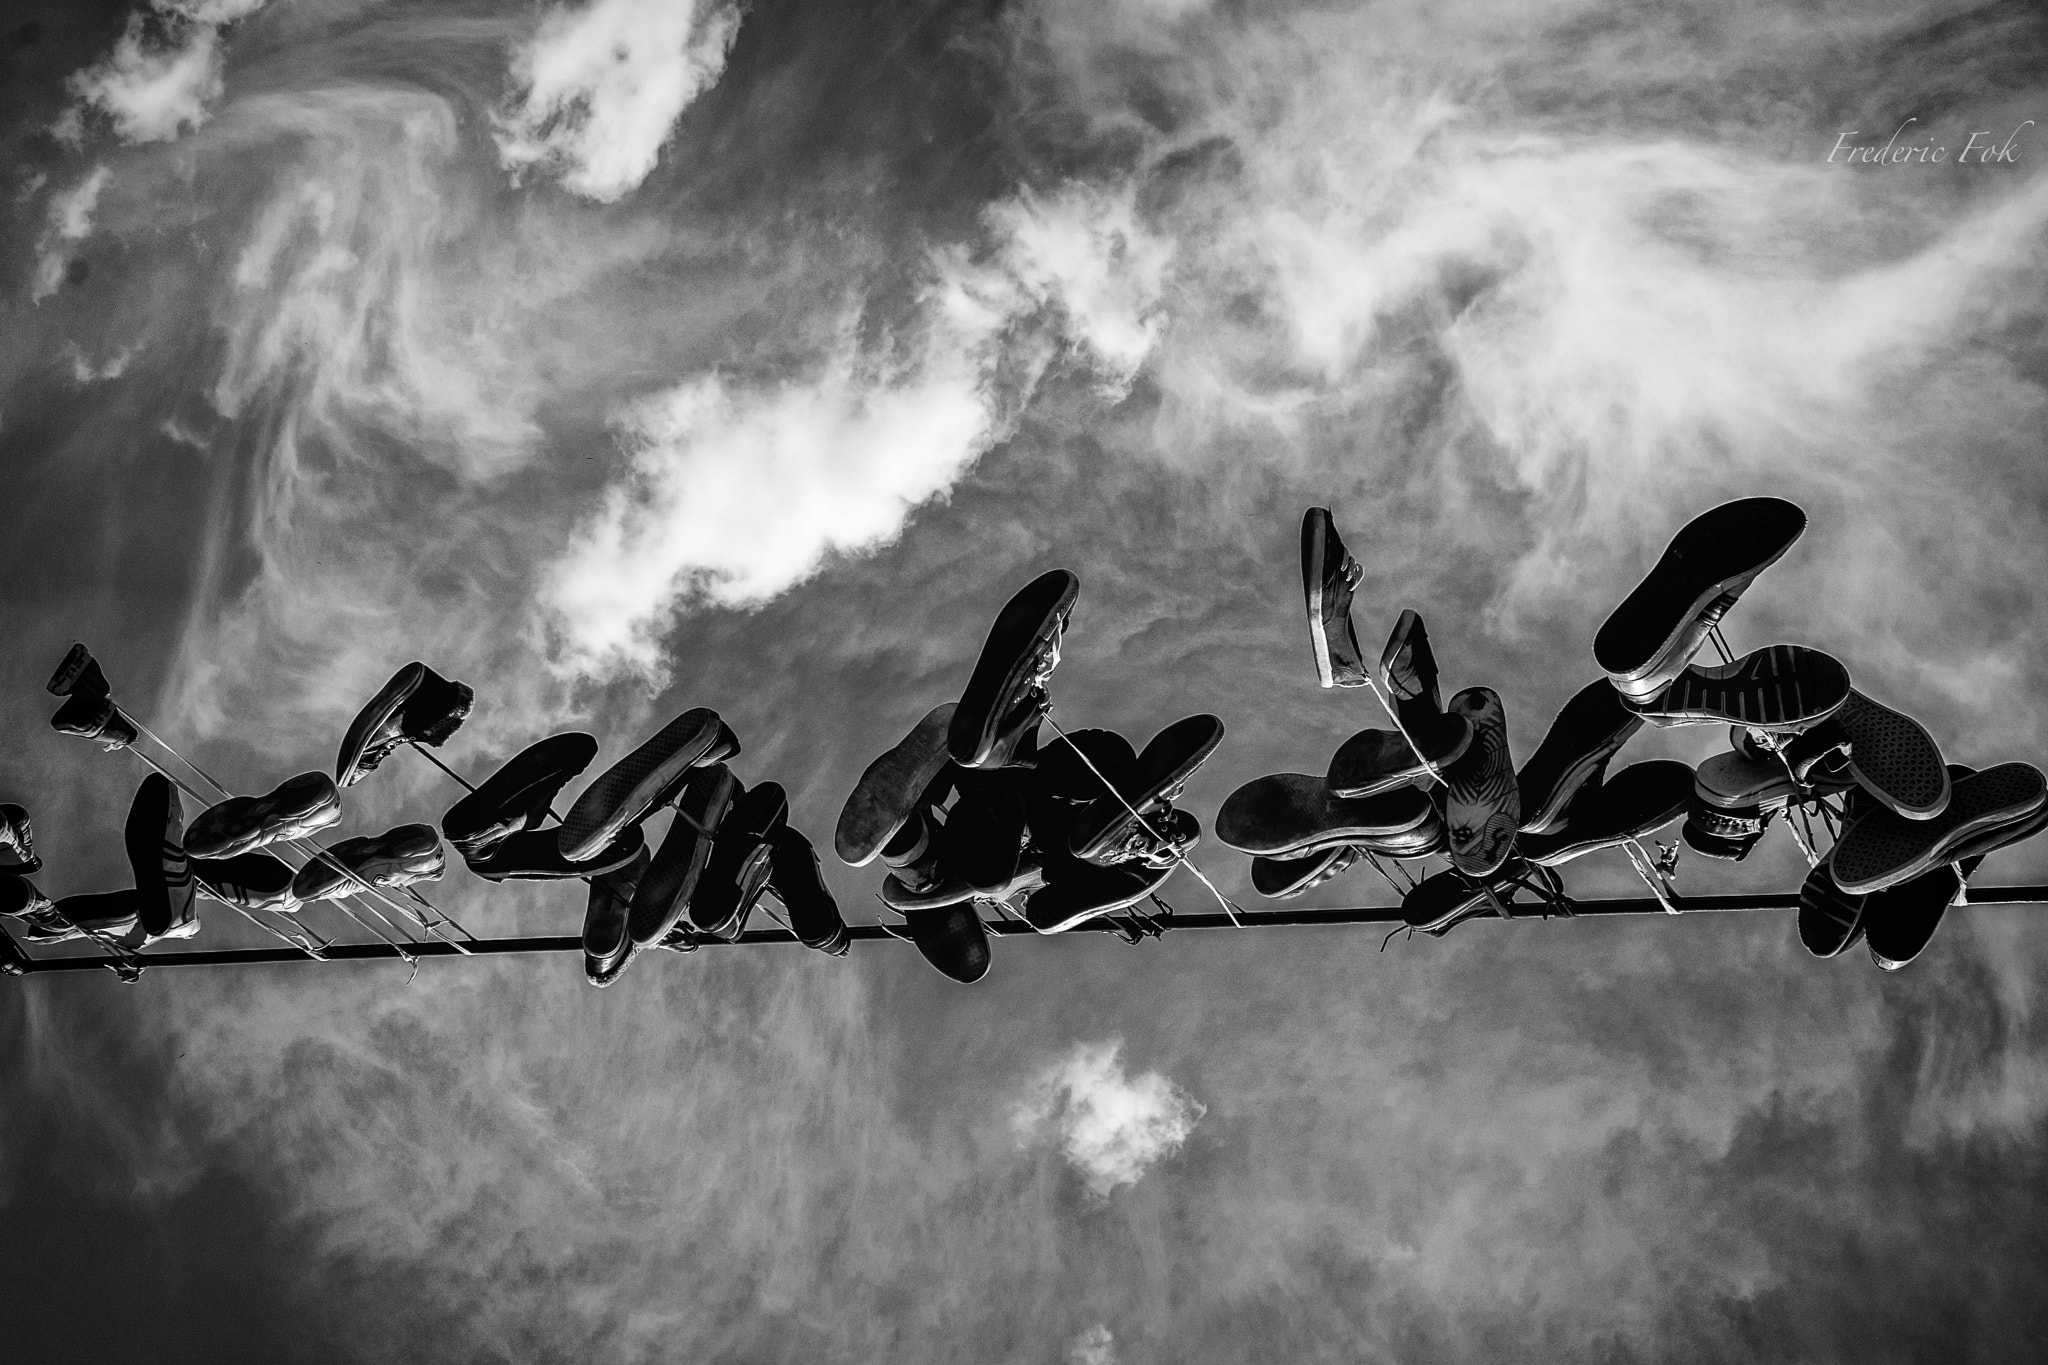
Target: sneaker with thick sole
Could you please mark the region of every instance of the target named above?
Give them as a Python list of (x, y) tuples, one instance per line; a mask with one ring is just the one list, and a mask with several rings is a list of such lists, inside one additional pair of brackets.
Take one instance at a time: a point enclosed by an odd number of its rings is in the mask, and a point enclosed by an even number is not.
[(1626, 766), (1600, 786), (1584, 788), (1568, 809), (1561, 826), (1549, 834), (1520, 834), (1517, 848), (1531, 864), (1552, 867), (1600, 849), (1616, 847), (1651, 835), (1684, 816), (1694, 796), (1694, 769), (1674, 760), (1648, 760)]
[(634, 943), (627, 932), (628, 917), (639, 887), (650, 869), (650, 857), (643, 840), (641, 851), (629, 865), (614, 872), (590, 879), (581, 937), (586, 978), (594, 986), (605, 988), (616, 980), (633, 956)]
[(1273, 774), (1240, 786), (1224, 803), (1215, 820), (1216, 836), (1225, 844), (1242, 852), (1269, 857), (1286, 857), (1336, 841), (1351, 843), (1378, 837), (1405, 834), (1441, 817), (1427, 794), (1412, 786), (1399, 788), (1368, 799), (1354, 801), (1335, 797), (1324, 778), (1302, 774)]
[(676, 814), (632, 900), (627, 934), (635, 951), (660, 944), (688, 912), (712, 858), (720, 828), (738, 794), (740, 785), (723, 762), (689, 772), (676, 804)]
[(138, 888), (110, 892), (81, 894), (60, 898), (53, 905), (51, 916), (62, 928), (55, 937), (28, 936), (31, 942), (54, 943), (70, 938), (93, 936), (119, 939), (137, 931), (141, 924), (144, 895)]
[(1096, 918), (1130, 907), (1149, 897), (1171, 874), (1173, 866), (1155, 867), (1139, 864), (1126, 864), (1118, 866), (1092, 866), (1033, 892), (1026, 904), (1025, 919), (1039, 934), (1059, 934)]
[(88, 648), (83, 643), (74, 643), (56, 669), (46, 685), (47, 691), (56, 696), (83, 696), (94, 699), (104, 699), (110, 697), (110, 686), (101, 667)]
[(2031, 838), (2048, 826), (2048, 804), (2021, 819), (1988, 828), (1957, 845), (1952, 852), (1950, 862), (1960, 862), (1974, 858), (1980, 860), (1991, 853)]
[(1272, 899), (1283, 899), (1300, 895), (1346, 872), (1361, 856), (1358, 847), (1347, 844), (1336, 844), (1298, 857), (1279, 859), (1254, 856), (1252, 862), (1252, 884), (1257, 894)]
[(1925, 820), (1941, 815), (1950, 797), (1951, 786), (1942, 752), (1931, 734), (1919, 722), (1852, 689), (1847, 699), (1830, 721), (1840, 727), (1848, 744), (1848, 770), (1855, 780), (1881, 803), (1906, 819)]
[(33, 959), (27, 955), (9, 932), (0, 927), (0, 974), (12, 977), (23, 977), (33, 969)]
[(339, 790), (327, 774), (313, 770), (290, 778), (262, 797), (232, 797), (202, 811), (185, 833), (185, 848), (191, 857), (219, 861), (250, 853), (274, 842), (305, 837), (336, 824), (341, 818), (342, 804)]
[(953, 981), (972, 985), (986, 975), (991, 964), (991, 940), (975, 906), (967, 901), (933, 908), (912, 910), (904, 914), (905, 924), (899, 932), (909, 939), (928, 963)]
[(1863, 924), (1865, 944), (1875, 967), (1890, 973), (1903, 969), (1924, 952), (1951, 906), (1966, 899), (1967, 882), (1980, 860), (1972, 858), (1935, 867), (1905, 882), (1870, 895), (1866, 902)]
[(1336, 529), (1329, 509), (1311, 506), (1304, 516), (1301, 534), (1301, 558), (1306, 610), (1314, 664), (1320, 687), (1364, 687), (1370, 680), (1351, 614), (1352, 599), (1363, 574), (1362, 566), (1350, 555)]
[(1470, 878), (1454, 868), (1426, 877), (1404, 896), (1402, 906), (1403, 922), (1412, 928), (1439, 934), (1468, 918), (1494, 912), (1495, 900), (1503, 907), (1511, 907), (1522, 881), (1541, 874), (1519, 858), (1510, 858), (1486, 877)]
[(399, 669), (352, 720), (337, 754), (335, 783), (344, 789), (361, 780), (401, 745), (408, 742), (439, 747), (460, 727), (473, 705), (474, 691), (465, 684), (444, 677), (416, 660)]
[(1767, 816), (1760, 813), (1753, 818), (1702, 807), (1696, 800), (1688, 810), (1681, 832), (1685, 846), (1702, 856), (1722, 861), (1743, 861), (1760, 841), (1768, 822)]
[(364, 890), (364, 883), (379, 889), (399, 888), (419, 882), (438, 880), (445, 870), (444, 853), (435, 827), (421, 822), (394, 827), (380, 834), (341, 840), (297, 871), (292, 888), (293, 897), (301, 902), (348, 897)]
[(1488, 688), (1467, 688), (1451, 698), (1447, 713), (1466, 717), (1473, 725), (1473, 741), (1463, 756), (1443, 772), (1446, 789), (1445, 817), (1449, 827), (1449, 854), (1453, 867), (1471, 877), (1486, 877), (1504, 864), (1513, 852), (1520, 821), (1520, 797), (1510, 749), (1504, 708), (1497, 694)]
[(1448, 827), (1442, 816), (1441, 787), (1427, 793), (1433, 808), (1423, 823), (1411, 829), (1391, 834), (1355, 836), (1335, 836), (1293, 851), (1288, 857), (1305, 857), (1322, 853), (1333, 847), (1353, 847), (1359, 854), (1402, 861), (1410, 861), (1443, 853), (1447, 846)]
[[(1344, 799), (1364, 799), (1445, 770), (1468, 751), (1474, 731), (1468, 716), (1441, 714), (1408, 726), (1408, 738), (1397, 731), (1368, 728), (1353, 735), (1333, 755), (1326, 777), (1333, 792)], [(1408, 743), (1411, 736), (1420, 750)]]
[(770, 780), (739, 792), (716, 828), (713, 853), (688, 912), (693, 927), (700, 933), (728, 940), (737, 939), (771, 872), (776, 840), (787, 825), (789, 807), (786, 794), (781, 785)]
[(74, 692), (51, 718), (51, 727), (60, 733), (93, 740), (110, 752), (131, 746), (138, 740), (139, 732), (134, 724), (109, 697)]
[(47, 915), (53, 904), (27, 877), (17, 874), (0, 874), (0, 916), (31, 918)]
[(673, 796), (691, 769), (723, 761), (737, 753), (737, 742), (716, 712), (704, 707), (688, 710), (603, 773), (580, 794), (557, 831), (563, 857), (573, 862), (588, 860), (630, 826), (639, 822)]
[(142, 781), (131, 804), (124, 831), (124, 843), (134, 879), (140, 925), (148, 942), (173, 937), (188, 937), (197, 930), (191, 870), (184, 846), (181, 802), (175, 788), (163, 774), (152, 772)]
[(1761, 572), (1784, 555), (1803, 532), (1807, 517), (1799, 507), (1780, 498), (1746, 498), (1717, 506), (1693, 519), (1674, 537), (1653, 569), (1604, 622), (1594, 638), (1594, 658), (1617, 690), (1633, 701), (1644, 702), (1654, 698), (1685, 670), (1712, 628)]
[(788, 913), (790, 930), (806, 947), (834, 956), (844, 956), (850, 949), (850, 936), (837, 903), (823, 879), (821, 863), (808, 837), (786, 824), (777, 832), (766, 886)]
[(521, 830), (495, 842), (486, 853), (475, 857), (464, 856), (465, 867), (474, 875), (493, 882), (586, 879), (616, 871), (634, 862), (646, 844), (642, 827), (633, 825), (588, 861), (572, 863), (562, 857), (554, 829)]
[(2038, 769), (2026, 763), (2007, 763), (1953, 782), (1950, 799), (1942, 814), (1930, 820), (1908, 820), (1883, 807), (1869, 811), (1848, 828), (1827, 859), (1837, 886), (1851, 894), (1869, 894), (1910, 880), (1955, 857), (1958, 849), (1982, 832), (2018, 822), (2041, 808), (2048, 799), (2048, 783)]
[(1820, 651), (1797, 645), (1779, 644), (1761, 648), (1731, 663), (1709, 667), (1691, 665), (1651, 700), (1630, 704), (1649, 724), (1662, 728), (1692, 725), (1737, 723), (1780, 732), (1801, 731), (1832, 716), (1847, 700), (1851, 690), (1848, 672), (1838, 660)]
[(1083, 860), (1107, 866), (1127, 861), (1157, 843), (1155, 816), (1176, 800), (1188, 779), (1215, 750), (1224, 735), (1224, 723), (1215, 715), (1199, 714), (1172, 723), (1151, 740), (1139, 755), (1129, 785), (1119, 784), (1116, 794), (1104, 794), (1084, 808), (1076, 819), (1069, 840), (1069, 852)]
[(442, 835), (468, 862), (488, 856), (498, 843), (518, 832), (540, 832), (554, 798), (569, 781), (586, 770), (598, 752), (598, 741), (588, 733), (570, 732), (545, 738), (517, 754), (448, 810), (441, 822)]
[(1596, 679), (1573, 696), (1556, 717), (1541, 744), (1517, 775), (1522, 813), (1521, 833), (1540, 835), (1554, 833), (1564, 826), (1567, 808), (1585, 786), (1597, 785), (1608, 763), (1643, 723), (1608, 682)]
[(1862, 939), (1864, 931), (1864, 914), (1869, 897), (1844, 893), (1835, 885), (1825, 861), (1813, 867), (1800, 888), (1796, 921), (1797, 934), (1802, 947), (1813, 957), (1824, 959), (1840, 956)]
[(920, 804), (920, 798), (949, 765), (948, 732), (958, 705), (950, 701), (932, 709), (896, 745), (869, 764), (842, 809), (835, 831), (834, 846), (836, 855), (849, 866), (862, 866), (874, 859)]
[(245, 910), (295, 913), (300, 905), (291, 893), (296, 874), (291, 866), (273, 855), (265, 852), (247, 852), (223, 859), (190, 858), (190, 870), (199, 895)]
[(42, 862), (35, 852), (31, 817), (26, 808), (18, 804), (0, 803), (0, 875), (31, 875), (41, 869)]
[(984, 643), (966, 687), (948, 724), (948, 751), (953, 761), (968, 770), (1002, 766), (1009, 758), (1002, 741), (1018, 732), (1021, 717), (1038, 709), (1045, 684), (1058, 659), (1059, 642), (1078, 595), (1079, 578), (1069, 570), (1055, 569), (1040, 576), (1015, 594), (1001, 610)]

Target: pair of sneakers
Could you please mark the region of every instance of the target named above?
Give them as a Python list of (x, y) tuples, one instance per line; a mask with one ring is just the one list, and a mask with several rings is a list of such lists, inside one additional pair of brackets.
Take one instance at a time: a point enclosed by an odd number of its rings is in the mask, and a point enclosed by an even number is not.
[(136, 724), (113, 702), (110, 686), (98, 661), (83, 643), (74, 643), (45, 686), (48, 692), (65, 699), (50, 721), (53, 728), (62, 733), (93, 740), (110, 752), (135, 744), (140, 733)]

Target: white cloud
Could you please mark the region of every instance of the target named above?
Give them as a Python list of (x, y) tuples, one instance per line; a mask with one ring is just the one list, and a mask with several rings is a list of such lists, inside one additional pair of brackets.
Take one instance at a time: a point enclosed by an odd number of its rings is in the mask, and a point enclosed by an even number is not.
[(112, 121), (117, 136), (129, 143), (174, 140), (184, 128), (201, 126), (208, 116), (207, 104), (219, 96), (223, 87), (219, 29), (212, 25), (174, 22), (168, 42), (148, 38), (146, 20), (137, 15), (105, 61), (73, 76), (68, 85), (86, 107), (98, 109)]
[(1115, 1365), (1118, 1359), (1114, 1346), (1114, 1336), (1108, 1325), (1099, 1323), (1081, 1332), (1070, 1344), (1066, 1354), (1069, 1365)]
[(89, 236), (100, 195), (113, 176), (110, 168), (101, 163), (70, 190), (53, 195), (49, 205), (45, 229), (39, 242), (37, 268), (31, 288), (32, 299), (37, 302), (54, 293), (62, 283), (70, 246)]
[(992, 210), (989, 218), (1006, 239), (999, 258), (1030, 299), (1057, 307), (1075, 344), (1087, 347), (1105, 373), (1105, 391), (1121, 396), (1158, 340), (1162, 320), (1160, 301), (1165, 274), (1172, 255), (1171, 243), (1147, 231), (1137, 220), (1134, 185), (1112, 192), (1075, 184), (1046, 199), (1027, 193)]
[(74, 380), (81, 385), (114, 379), (123, 374), (139, 347), (127, 346), (119, 349), (104, 363), (95, 364), (75, 341), (65, 346), (65, 356), (69, 362)]
[(719, 78), (740, 22), (737, 8), (694, 0), (595, 0), (584, 9), (551, 9), (534, 36), (513, 58), (512, 75), (521, 92), (513, 109), (493, 119), (501, 162), (516, 172), (535, 165), (557, 171), (568, 190), (601, 202), (613, 202), (638, 186), (652, 170), (682, 111)]
[(1096, 1194), (1106, 1195), (1120, 1185), (1136, 1183), (1154, 1163), (1178, 1149), (1205, 1112), (1204, 1106), (1156, 1071), (1128, 1077), (1120, 1063), (1121, 1039), (1076, 1046), (1068, 1056), (1045, 1069), (1031, 1084), (1028, 1095), (1012, 1112), (1012, 1129), (1023, 1143), (1050, 1136)]

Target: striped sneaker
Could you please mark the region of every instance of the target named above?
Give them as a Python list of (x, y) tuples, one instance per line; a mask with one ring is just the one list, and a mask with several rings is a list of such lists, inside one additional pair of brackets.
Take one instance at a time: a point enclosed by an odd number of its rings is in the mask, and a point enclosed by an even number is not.
[(1868, 896), (1846, 894), (1836, 887), (1825, 861), (1812, 869), (1800, 888), (1796, 927), (1801, 945), (1814, 957), (1824, 959), (1840, 956), (1863, 938), (1864, 917)]
[(1867, 894), (1906, 882), (1955, 857), (1957, 850), (1981, 833), (2020, 821), (2048, 804), (2048, 784), (2039, 770), (2024, 762), (1999, 765), (1954, 782), (1949, 802), (1941, 815), (1927, 820), (1906, 820), (1887, 808), (1873, 809), (1854, 822), (1833, 849), (1828, 861), (1837, 885), (1850, 894)]
[(1465, 716), (1473, 726), (1474, 736), (1468, 752), (1442, 773), (1447, 787), (1445, 817), (1449, 826), (1450, 859), (1457, 870), (1470, 877), (1486, 877), (1502, 866), (1513, 852), (1520, 821), (1520, 796), (1510, 749), (1504, 708), (1498, 695), (1489, 688), (1467, 688), (1451, 698), (1447, 714)]
[(152, 772), (142, 781), (133, 800), (123, 834), (137, 897), (137, 914), (146, 942), (189, 937), (198, 931), (191, 871), (182, 841), (183, 827), (181, 804), (177, 791), (163, 774)]
[(201, 896), (250, 911), (262, 910), (294, 914), (300, 906), (291, 893), (295, 875), (290, 865), (271, 854), (263, 852), (247, 852), (229, 858), (216, 860), (192, 857), (190, 866), (196, 889)]
[(1336, 529), (1329, 509), (1312, 506), (1304, 516), (1301, 535), (1302, 574), (1314, 665), (1319, 685), (1324, 688), (1366, 686), (1369, 679), (1350, 611), (1353, 595), (1363, 575), (1363, 567), (1350, 555)]
[(1649, 724), (1660, 727), (1737, 723), (1779, 732), (1803, 730), (1833, 715), (1846, 701), (1850, 692), (1849, 676), (1839, 661), (1819, 650), (1783, 643), (1762, 648), (1732, 663), (1711, 667), (1689, 665), (1668, 686), (1648, 700), (1631, 703)]

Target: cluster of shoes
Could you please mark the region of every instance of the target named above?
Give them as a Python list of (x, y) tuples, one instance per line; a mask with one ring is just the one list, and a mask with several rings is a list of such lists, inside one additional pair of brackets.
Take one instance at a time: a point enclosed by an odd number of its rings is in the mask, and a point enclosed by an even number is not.
[[(2012, 762), (1978, 773), (1946, 765), (1934, 739), (1917, 721), (1854, 690), (1842, 662), (1806, 645), (1775, 644), (1732, 659), (1718, 626), (1751, 583), (1790, 549), (1807, 525), (1803, 510), (1779, 498), (1747, 498), (1715, 507), (1690, 522), (1595, 635), (1593, 654), (1602, 673), (1567, 702), (1527, 764), (1513, 768), (1503, 705), (1490, 688), (1468, 688), (1440, 705), (1436, 662), (1420, 615), (1404, 609), (1375, 668), (1368, 670), (1350, 611), (1363, 572), (1322, 507), (1307, 512), (1301, 542), (1313, 661), (1322, 687), (1372, 687), (1395, 728), (1362, 730), (1337, 750), (1324, 777), (1277, 773), (1233, 792), (1216, 820), (1220, 840), (1253, 856), (1254, 887), (1269, 897), (1296, 896), (1363, 861), (1413, 862), (1443, 853), (1452, 866), (1405, 887), (1402, 912), (1408, 925), (1439, 935), (1472, 916), (1513, 916), (1516, 894), (1530, 892), (1539, 913), (1571, 913), (1555, 867), (1597, 849), (1622, 848), (1668, 911), (1684, 906), (1673, 882), (1678, 845), (1650, 854), (1640, 841), (1683, 818), (1683, 845), (1708, 858), (1741, 860), (1782, 815), (1813, 864), (1800, 896), (1799, 937), (1816, 956), (1835, 956), (1864, 938), (1878, 966), (1895, 970), (1919, 954), (1983, 855), (2036, 833), (2048, 819), (2048, 788), (2037, 768)], [(1628, 739), (1644, 726), (1728, 726), (1733, 748), (1696, 766), (1658, 759), (1606, 771)], [(1703, 666), (1693, 660), (1711, 640), (1726, 662)], [(1839, 836), (1822, 855), (1814, 823)]]
[(1171, 724), (1139, 751), (1122, 734), (1086, 728), (1041, 745), (1040, 730), (1050, 711), (1049, 682), (1080, 586), (1076, 575), (1054, 569), (1021, 589), (999, 612), (960, 700), (935, 707), (898, 744), (869, 764), (844, 806), (835, 835), (835, 851), (851, 867), (879, 858), (890, 868), (880, 899), (905, 920), (901, 931), (933, 966), (954, 980), (970, 984), (986, 974), (992, 957), (982, 904), (1016, 915), (1038, 933), (1055, 933), (1125, 911), (1118, 928), (1131, 939), (1160, 932), (1160, 920), (1134, 907), (1150, 899), (1200, 836), (1196, 818), (1172, 805), (1185, 783), (1222, 740), (1223, 724), (1213, 715), (1195, 715)]

